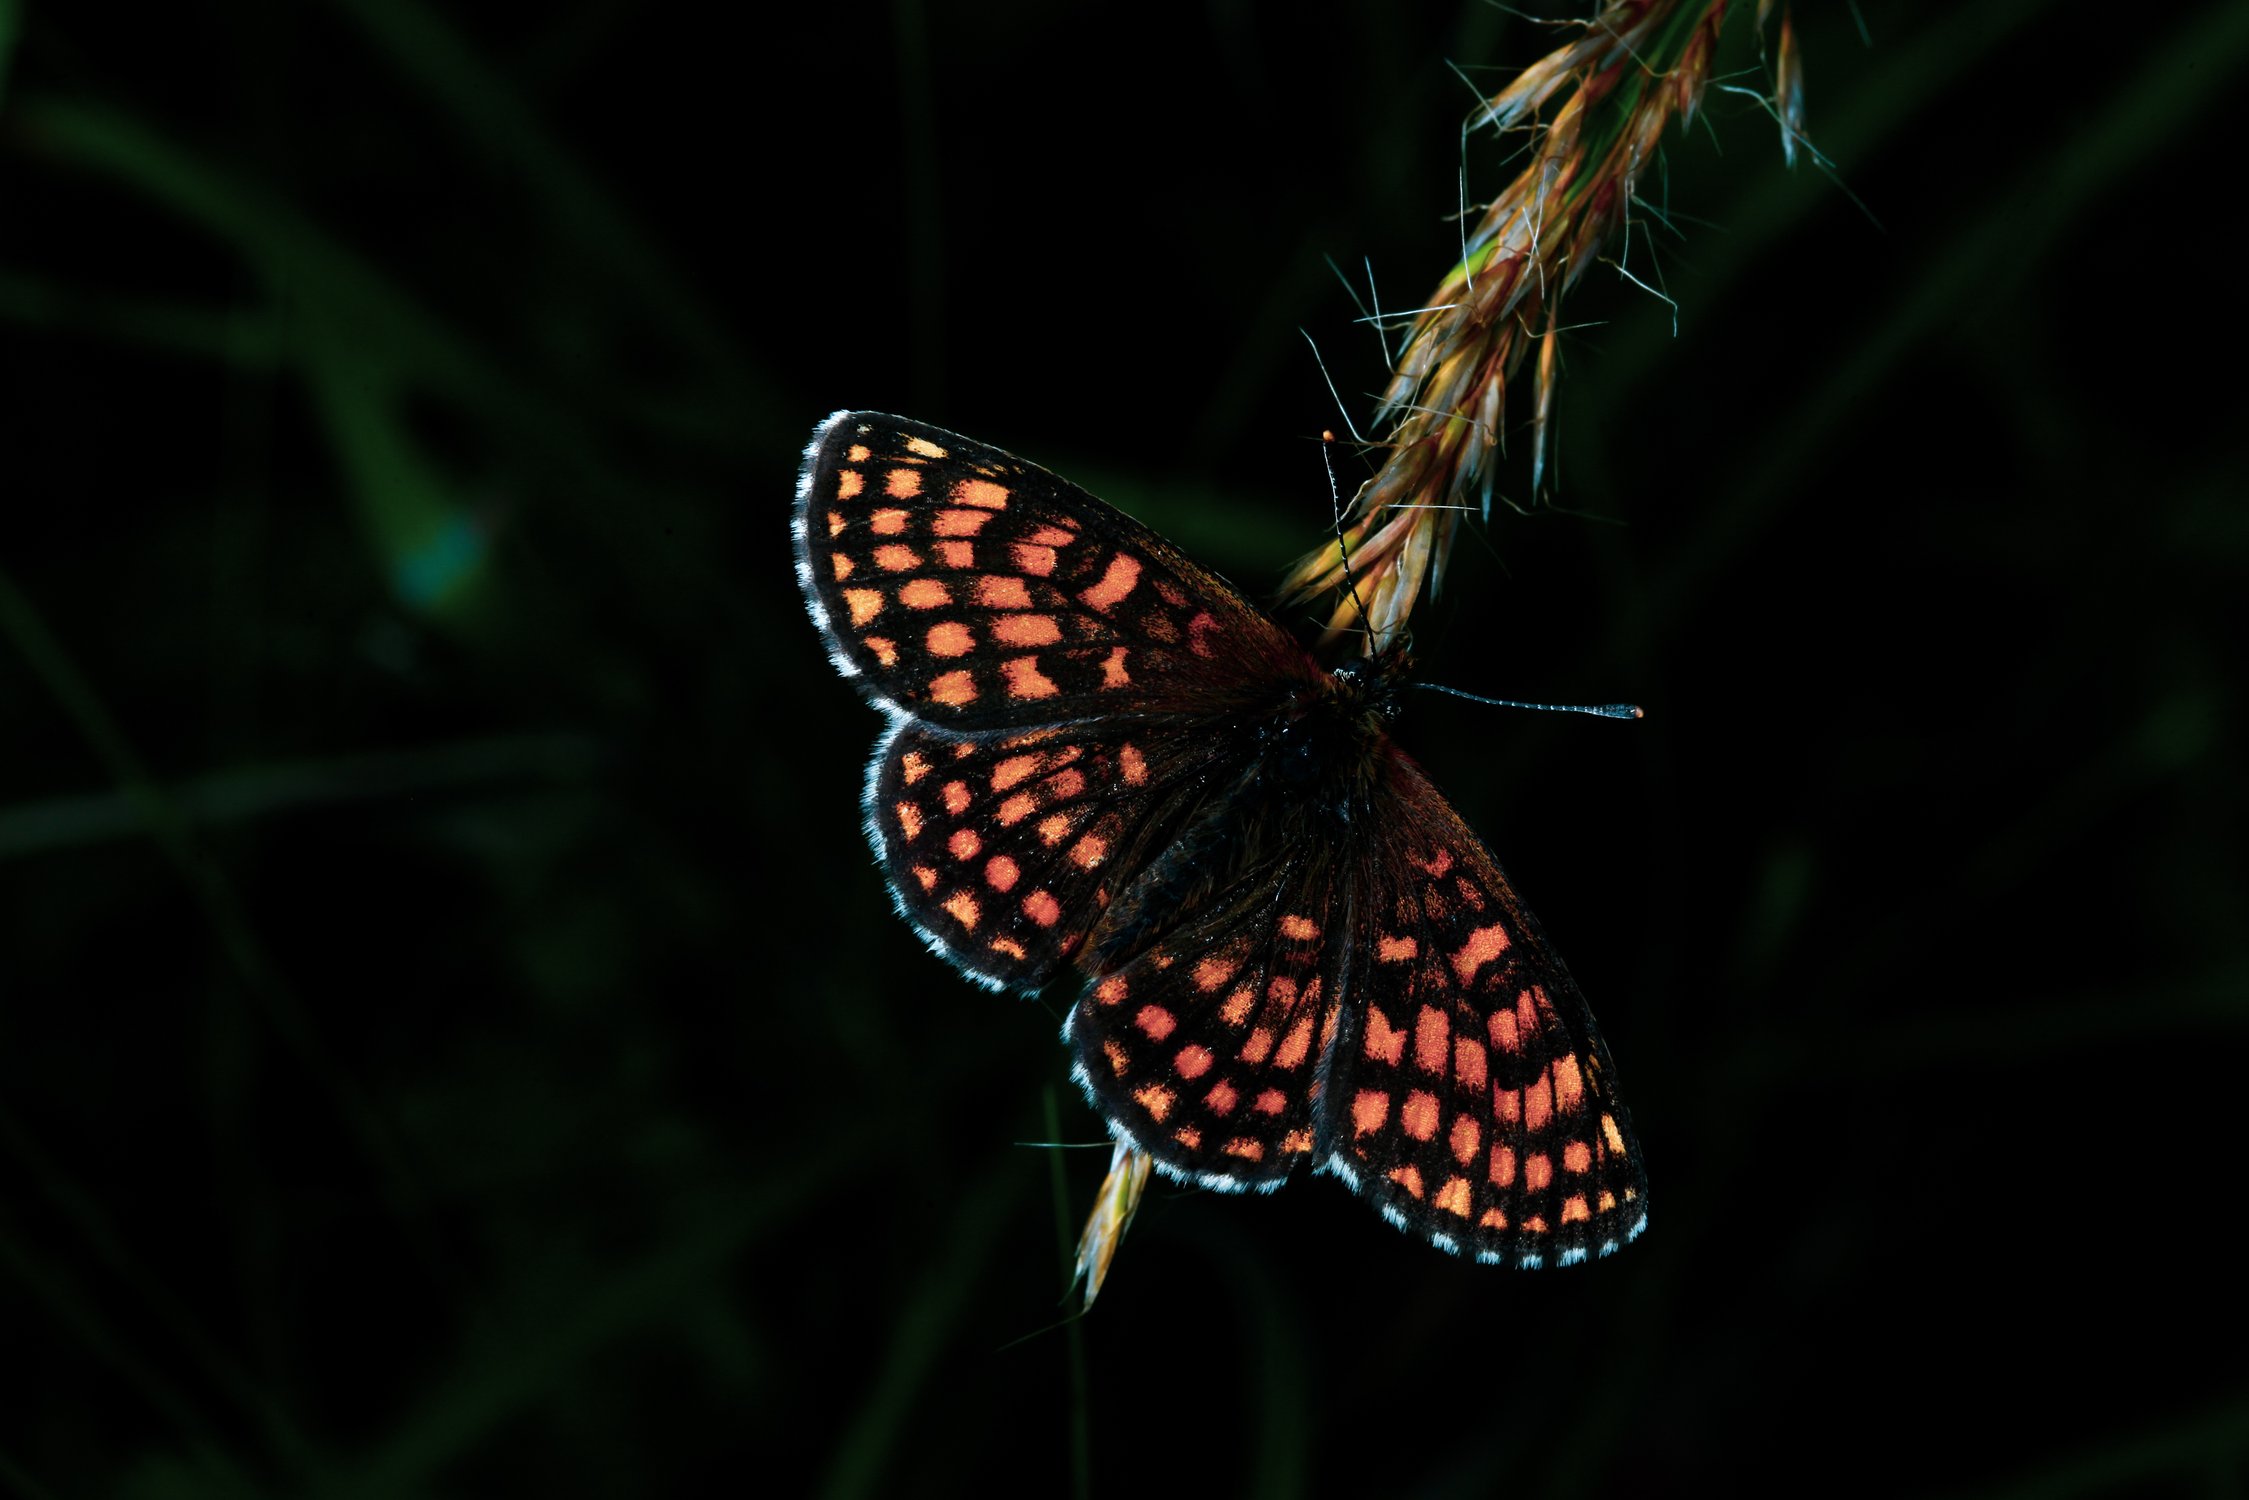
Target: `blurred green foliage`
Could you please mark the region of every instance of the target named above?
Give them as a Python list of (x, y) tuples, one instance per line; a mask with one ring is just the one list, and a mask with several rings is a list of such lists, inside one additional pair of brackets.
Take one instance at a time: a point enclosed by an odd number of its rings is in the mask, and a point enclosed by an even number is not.
[[(1539, 1495), (1759, 1486), (2053, 1495), (2240, 1487), (2249, 1423), (2229, 1222), (2249, 995), (2249, 810), (2244, 804), (2242, 285), (2222, 212), (2249, 11), (1978, 0), (1850, 8), (1800, 5), (1814, 135), (1848, 188), (1780, 166), (1771, 120), (1734, 94), (1650, 170), (1628, 262), (1679, 308), (1597, 275), (1574, 303), (1559, 410), (1564, 510), (1494, 516), (1416, 623), (1424, 672), (1473, 691), (1647, 704), (1642, 726), (1536, 722), (1433, 699), (1403, 731), (1534, 901), (1604, 1021), (1647, 1147), (1656, 1200), (1646, 1240), (1587, 1272), (1498, 1274), (1408, 1244), (1325, 1179), (1252, 1202), (1157, 1190), (1088, 1321), (1056, 1328), (1069, 1242), (1107, 1153), (1017, 1144), (1100, 1141), (1053, 1039), (1067, 995), (996, 1001), (946, 972), (891, 914), (855, 823), (873, 718), (831, 674), (797, 600), (784, 528), (799, 447), (832, 408), (899, 409), (1047, 462), (1254, 586), (1325, 534), (1329, 501), (1313, 435), (1339, 421), (1296, 327), (1312, 332), (1348, 397), (1380, 382), (1381, 352), (1327, 267), (1370, 264), (1385, 307), (1410, 306), (1453, 258), (1455, 202), (1497, 187), (1504, 150), (1458, 138), (1468, 90), (1542, 50), (1544, 32), (1501, 8), (923, 6), (785, 13), (236, 0), (195, 8), (0, 5), (0, 1182), (0, 1334), (21, 1377), (0, 1421), (0, 1484), (28, 1496), (1121, 1493)], [(1724, 71), (1760, 87), (1744, 4)]]

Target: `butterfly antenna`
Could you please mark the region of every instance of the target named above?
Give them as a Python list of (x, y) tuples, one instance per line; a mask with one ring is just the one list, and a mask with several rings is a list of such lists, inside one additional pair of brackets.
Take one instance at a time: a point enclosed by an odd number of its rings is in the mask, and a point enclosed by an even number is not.
[(1331, 488), (1331, 515), (1347, 592), (1356, 610), (1362, 628), (1371, 631), (1371, 620), (1364, 604), (1357, 592), (1350, 566), (1342, 518), (1343, 510), (1338, 483), (1332, 461), (1332, 447), (1338, 440), (1333, 430), (1322, 430), (1322, 454)]
[(1408, 685), (1416, 689), (1441, 693), (1488, 705), (1548, 711), (1575, 712), (1616, 719), (1639, 719), (1644, 717), (1643, 709), (1631, 704), (1585, 705), (1561, 705), (1486, 697), (1443, 685), (1424, 682), (1415, 682)]

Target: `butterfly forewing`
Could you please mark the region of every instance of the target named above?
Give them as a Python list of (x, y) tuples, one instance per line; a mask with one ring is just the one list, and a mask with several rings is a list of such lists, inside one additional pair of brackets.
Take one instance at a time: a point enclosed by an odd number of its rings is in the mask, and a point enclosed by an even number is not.
[(1151, 711), (1210, 711), (1234, 692), (1316, 669), (1298, 646), (1222, 580), (1195, 565), (1154, 533), (1062, 479), (1005, 452), (923, 424), (873, 413), (841, 412), (822, 424), (807, 451), (794, 518), (800, 579), (837, 665), (886, 703), (940, 727), (966, 730), (1038, 725)]
[(1615, 1250), (1644, 1225), (1646, 1185), (1628, 1115), (1617, 1098), (1609, 1056), (1579, 991), (1487, 850), (1409, 759), (1394, 750), (1373, 818), (1349, 983), (1354, 1032), (1338, 1049), (1327, 1107), (1332, 1113), (1333, 1153), (1326, 1162), (1396, 1222), (1449, 1249), (1517, 1265), (1566, 1264)]

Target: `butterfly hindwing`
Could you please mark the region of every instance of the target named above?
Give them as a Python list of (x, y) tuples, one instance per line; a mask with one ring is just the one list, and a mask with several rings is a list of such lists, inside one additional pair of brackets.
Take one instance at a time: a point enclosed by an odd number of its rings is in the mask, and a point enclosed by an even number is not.
[(1122, 876), (1127, 878), (1178, 823), (1181, 792), (1195, 785), (1215, 750), (1210, 737), (1183, 734), (1159, 721), (1101, 726), (1086, 723), (959, 736), (901, 717), (877, 749), (868, 778), (865, 810), (870, 838), (899, 908), (934, 949), (973, 979), (995, 988), (1034, 990), (1048, 982), (1078, 951)]
[(1394, 750), (1368, 829), (1363, 904), (1348, 981), (1356, 1032), (1339, 1047), (1334, 1069), (1333, 1150), (1325, 1163), (1395, 1222), (1450, 1250), (1513, 1265), (1567, 1264), (1612, 1251), (1638, 1234), (1646, 1219), (1646, 1181), (1628, 1116), (1616, 1095), (1613, 1064), (1576, 986), (1483, 844), (1408, 758)]
[(1222, 579), (1193, 563), (1155, 533), (1063, 479), (998, 449), (919, 423), (875, 413), (838, 412), (815, 431), (800, 478), (794, 525), (800, 581), (837, 666), (887, 705), (938, 726), (967, 730), (1042, 724), (1153, 711), (1204, 711), (1229, 693), (1310, 667), (1302, 650)]
[(1342, 925), (1341, 890), (1319, 851), (1298, 851), (1299, 858), (1276, 861), (1222, 893), (1176, 928), (1114, 966), (1094, 971), (1066, 1027), (1080, 1083), (1113, 1127), (1150, 1155), (1167, 1174), (1219, 1190), (1277, 1187), (1294, 1169), (1315, 1159), (1316, 1125), (1326, 1060), (1339, 1023), (1338, 946), (1330, 938)]

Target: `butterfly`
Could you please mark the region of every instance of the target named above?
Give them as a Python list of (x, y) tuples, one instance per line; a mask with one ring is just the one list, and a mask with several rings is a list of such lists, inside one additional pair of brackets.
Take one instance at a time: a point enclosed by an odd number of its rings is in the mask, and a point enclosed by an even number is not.
[(1171, 1177), (1209, 1189), (1269, 1191), (1304, 1169), (1336, 1175), (1397, 1226), (1448, 1252), (1519, 1267), (1568, 1264), (1615, 1251), (1645, 1227), (1647, 1180), (1607, 1049), (1577, 988), (1487, 849), (1390, 735), (1406, 673), (1402, 650), (1353, 659), (1331, 671), (1230, 584), (1085, 490), (1002, 450), (900, 417), (844, 410), (819, 425), (804, 455), (793, 520), (799, 582), (834, 663), (889, 719), (865, 773), (864, 825), (900, 915), (961, 974), (993, 989), (1036, 993), (1071, 970), (1083, 979), (1062, 1031), (1078, 1082), (1113, 1134)]

